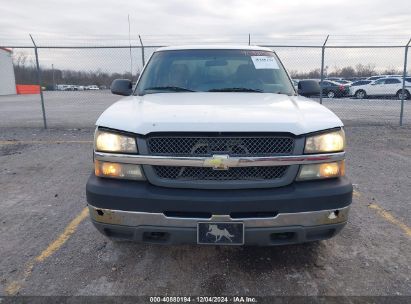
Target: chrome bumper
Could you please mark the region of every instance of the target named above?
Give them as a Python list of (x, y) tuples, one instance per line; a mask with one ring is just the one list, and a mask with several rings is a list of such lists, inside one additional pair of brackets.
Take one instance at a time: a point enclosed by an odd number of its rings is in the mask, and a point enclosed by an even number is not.
[(90, 216), (93, 221), (100, 223), (115, 225), (120, 225), (133, 227), (144, 226), (182, 227), (196, 227), (198, 222), (212, 221), (219, 222), (243, 222), (245, 228), (279, 227), (294, 226), (315, 226), (331, 224), (345, 223), (348, 220), (349, 206), (340, 209), (293, 213), (281, 213), (274, 217), (254, 218), (232, 218), (228, 215), (214, 215), (210, 218), (192, 218), (168, 217), (161, 213), (134, 212), (126, 211), (97, 208), (93, 206), (89, 205)]
[(216, 168), (225, 167), (243, 167), (266, 166), (279, 166), (298, 165), (331, 162), (339, 161), (345, 159), (345, 152), (305, 155), (274, 156), (266, 157), (230, 157), (226, 155), (215, 155), (212, 157), (184, 157), (162, 156), (145, 155), (125, 154), (119, 154), (100, 152), (95, 152), (95, 159), (100, 161), (124, 163), (132, 164), (147, 165), (172, 166), (181, 166), (204, 167)]

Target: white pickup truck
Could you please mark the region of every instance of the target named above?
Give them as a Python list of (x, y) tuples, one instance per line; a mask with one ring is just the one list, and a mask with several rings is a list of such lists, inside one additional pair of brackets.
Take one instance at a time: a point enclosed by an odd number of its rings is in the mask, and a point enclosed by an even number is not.
[[(87, 198), (92, 222), (100, 232), (112, 239), (121, 239), (152, 243), (175, 244), (189, 243), (223, 245), (277, 245), (315, 241), (330, 238), (339, 232), (346, 223), (352, 198), (352, 185), (345, 176), (345, 136), (341, 120), (327, 108), (298, 94), (280, 60), (271, 49), (253, 46), (189, 46), (161, 48), (154, 52), (144, 69), (134, 89), (130, 80), (116, 79), (111, 86), (112, 93), (127, 96), (111, 106), (101, 115), (96, 124), (94, 151), (94, 170), (87, 183)], [(299, 87), (303, 91), (312, 85), (301, 80)], [(318, 93), (320, 89), (317, 83), (312, 90)]]

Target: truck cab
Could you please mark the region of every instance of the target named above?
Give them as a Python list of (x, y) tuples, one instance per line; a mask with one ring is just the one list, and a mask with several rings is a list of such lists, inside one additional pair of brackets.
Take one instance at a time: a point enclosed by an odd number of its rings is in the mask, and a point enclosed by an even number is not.
[(352, 185), (345, 176), (345, 136), (342, 122), (334, 113), (316, 102), (299, 95), (278, 56), (271, 49), (254, 46), (182, 46), (160, 48), (153, 53), (134, 87), (130, 80), (120, 79), (112, 82), (111, 91), (125, 97), (108, 108), (96, 122), (94, 150), (94, 170), (87, 183), (86, 191), (91, 220), (97, 229), (109, 238), (161, 244), (251, 245), (267, 246), (299, 243), (327, 239), (337, 234), (346, 224), (352, 197)]

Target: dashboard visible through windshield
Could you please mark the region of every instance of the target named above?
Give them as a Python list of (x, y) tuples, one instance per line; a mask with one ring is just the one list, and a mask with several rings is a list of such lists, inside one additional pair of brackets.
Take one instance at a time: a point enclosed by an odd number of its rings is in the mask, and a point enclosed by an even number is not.
[(257, 50), (222, 50), (218, 49), (206, 50), (201, 50), (178, 50), (160, 51), (153, 54), (136, 88), (135, 95), (141, 95), (168, 92), (241, 92), (274, 93), (291, 95), (296, 93), (287, 74), (274, 52)]

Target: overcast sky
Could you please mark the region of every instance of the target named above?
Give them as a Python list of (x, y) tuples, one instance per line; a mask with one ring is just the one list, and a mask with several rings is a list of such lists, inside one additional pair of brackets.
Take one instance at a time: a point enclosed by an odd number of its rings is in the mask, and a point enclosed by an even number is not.
[[(23, 45), (31, 44), (27, 34), (32, 33), (39, 45), (128, 45), (128, 25), (127, 18), (130, 14), (132, 44), (138, 44), (138, 34), (141, 34), (146, 45), (158, 45), (219, 42), (247, 43), (250, 32), (252, 44), (298, 44), (321, 45), (326, 35), (331, 34), (330, 45), (387, 44), (404, 45), (411, 35), (411, 0), (275, 0), (195, 0), (118, 0), (114, 1), (100, 0), (83, 1), (55, 0), (0, 0), (0, 46)], [(41, 64), (47, 66), (55, 66), (68, 69), (100, 69), (107, 71), (124, 71), (130, 68), (130, 59), (127, 49), (94, 51), (86, 50), (40, 50)], [(372, 63), (382, 69), (389, 67), (402, 68), (403, 50), (331, 50), (327, 51), (326, 63), (329, 67)], [(308, 49), (288, 50), (281, 49), (277, 51), (290, 70), (310, 70), (319, 66), (321, 51)], [(141, 56), (138, 50), (133, 50), (134, 69), (141, 69)], [(29, 57), (34, 55), (28, 50)]]
[(151, 41), (166, 38), (180, 39), (168, 35), (202, 35), (206, 37), (221, 37), (226, 36), (233, 39), (250, 33), (257, 38), (273, 36), (304, 35), (323, 35), (327, 34), (354, 35), (380, 36), (392, 35), (405, 37), (411, 35), (410, 0), (370, 0), (366, 1), (352, 0), (255, 0), (198, 0), (194, 1), (182, 0), (118, 0), (114, 1), (100, 0), (83, 1), (61, 0), (56, 1), (46, 0), (0, 0), (1, 13), (0, 24), (0, 45), (4, 41), (21, 41), (27, 39), (28, 32), (37, 37), (52, 41), (68, 39), (107, 39), (115, 40), (126, 39), (128, 34), (127, 14), (130, 15), (132, 28), (131, 32), (134, 38), (141, 34)]

